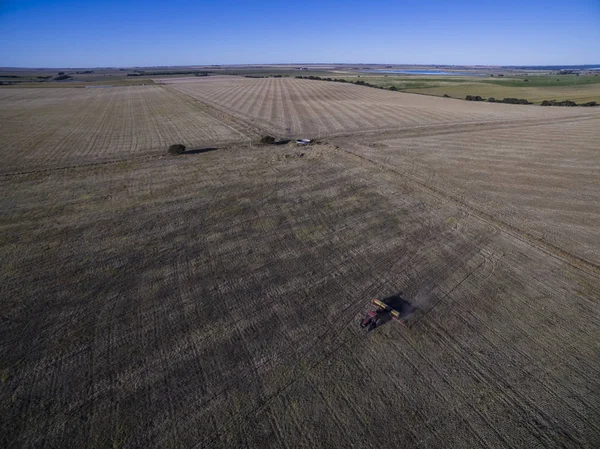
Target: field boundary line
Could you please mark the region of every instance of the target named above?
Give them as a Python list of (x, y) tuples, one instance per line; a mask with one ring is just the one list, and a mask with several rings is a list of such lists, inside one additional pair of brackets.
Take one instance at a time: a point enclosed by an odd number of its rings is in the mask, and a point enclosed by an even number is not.
[(405, 179), (408, 178), (405, 184), (416, 186), (422, 191), (440, 200), (444, 200), (455, 204), (472, 216), (481, 220), (516, 239), (533, 247), (577, 269), (595, 276), (600, 276), (600, 266), (577, 255), (569, 252), (551, 243), (546, 242), (519, 228), (503, 221), (489, 213), (485, 212), (446, 192), (434, 187), (429, 186), (417, 180), (411, 175), (401, 172), (384, 164), (352, 151), (338, 146), (337, 149), (352, 156), (368, 162), (381, 169), (400, 175)]
[[(316, 137), (319, 138), (326, 138), (337, 139), (358, 136), (368, 138), (376, 135), (378, 141), (388, 138), (398, 139), (453, 134), (469, 133), (473, 132), (512, 128), (521, 128), (591, 120), (600, 120), (600, 115), (593, 114), (576, 117), (563, 117), (551, 119), (501, 120), (472, 121), (468, 122), (465, 121), (453, 122), (431, 125), (424, 125), (404, 128), (392, 127), (351, 131), (343, 131), (338, 133), (326, 134)], [(426, 132), (425, 136), (420, 131)]]
[(272, 132), (249, 121), (245, 120), (211, 104), (209, 104), (173, 86), (165, 84), (160, 84), (160, 86), (174, 95), (191, 104), (204, 113), (216, 119), (238, 133), (245, 134), (251, 142), (252, 135), (257, 136), (270, 134)]
[[(129, 157), (118, 159), (113, 159), (102, 161), (77, 164), (68, 165), (44, 168), (40, 168), (29, 170), (0, 173), (0, 178), (7, 178), (15, 176), (22, 176), (40, 173), (49, 173), (57, 171), (115, 164), (127, 162), (139, 162), (171, 158), (176, 158), (181, 159), (186, 157), (186, 154), (175, 156), (169, 155), (164, 151), (152, 150), (150, 154), (140, 155), (133, 155)], [(214, 148), (220, 150), (226, 150), (228, 146), (235, 145), (239, 145), (243, 146), (247, 144), (237, 141), (231, 141), (229, 142), (222, 142), (212, 145), (204, 145), (199, 149), (206, 148)]]

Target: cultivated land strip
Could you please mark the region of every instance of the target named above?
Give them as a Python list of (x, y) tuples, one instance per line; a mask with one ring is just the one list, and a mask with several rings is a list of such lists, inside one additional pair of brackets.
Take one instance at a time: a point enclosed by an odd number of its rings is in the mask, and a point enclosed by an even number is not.
[(347, 143), (340, 143), (339, 149), (344, 152), (354, 156), (400, 176), (409, 179), (408, 185), (414, 185), (436, 197), (446, 200), (458, 205), (469, 213), (481, 219), (518, 239), (528, 243), (534, 247), (573, 266), (590, 274), (600, 275), (600, 265), (585, 259), (575, 254), (569, 252), (549, 242), (543, 240), (526, 231), (508, 223), (491, 214), (484, 211), (469, 203), (463, 198), (455, 196), (448, 192), (435, 187), (421, 181), (407, 172), (398, 170), (387, 164), (379, 162), (366, 156)]
[(170, 86), (166, 85), (161, 85), (162, 88), (170, 92), (170, 94), (181, 99), (204, 113), (213, 117), (220, 121), (231, 125), (232, 129), (237, 130), (244, 130), (247, 135), (254, 137), (258, 137), (265, 134), (265, 130), (258, 127), (254, 124), (246, 120), (243, 120), (225, 112), (208, 104), (198, 100), (192, 96), (180, 91), (174, 89)]
[[(84, 142), (70, 128), (42, 171), (0, 176), (1, 281), (0, 374), (0, 446), (34, 446), (39, 442), (55, 447), (344, 447), (395, 446), (424, 448), (521, 447), (595, 447), (600, 439), (597, 342), (600, 338), (600, 281), (595, 266), (539, 244), (537, 229), (508, 222), (484, 209), (479, 196), (442, 181), (457, 168), (457, 180), (496, 182), (503, 201), (516, 207), (521, 190), (535, 184), (559, 199), (548, 206), (574, 212), (592, 210), (596, 189), (593, 115), (518, 109), (442, 102), (348, 86), (340, 90), (325, 83), (284, 80), (228, 79), (194, 83), (184, 94), (158, 86), (143, 99), (136, 90), (97, 99), (103, 113), (99, 130), (83, 149), (87, 157), (71, 167), (53, 168), (49, 161), (69, 163), (59, 148)], [(258, 146), (237, 142), (215, 151), (176, 157), (155, 153), (146, 142), (184, 134), (218, 140), (233, 129), (247, 133), (280, 131), (349, 135), (303, 148), (291, 145)], [(383, 298), (399, 292), (421, 311), (404, 326), (391, 322), (366, 335), (357, 327), (371, 297)], [(110, 162), (97, 160), (95, 150), (112, 145), (136, 150)], [(186, 114), (160, 119), (161, 102), (172, 97), (171, 115), (181, 108)], [(145, 132), (129, 141), (126, 132), (136, 122)], [(358, 133), (361, 124), (370, 129), (381, 126), (385, 133)], [(123, 123), (110, 125), (111, 112), (123, 118)], [(227, 118), (236, 107), (246, 119)], [(535, 194), (522, 201), (541, 206)], [(569, 223), (561, 214), (553, 223)], [(563, 142), (573, 141), (564, 155)]]

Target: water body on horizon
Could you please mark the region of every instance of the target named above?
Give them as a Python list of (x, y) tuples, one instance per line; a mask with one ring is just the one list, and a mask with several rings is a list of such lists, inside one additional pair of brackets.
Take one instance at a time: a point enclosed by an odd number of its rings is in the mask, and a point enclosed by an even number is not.
[(450, 72), (435, 70), (412, 70), (406, 69), (404, 70), (401, 69), (397, 70), (362, 70), (362, 72), (371, 73), (399, 74), (424, 75), (444, 75), (467, 76), (485, 76), (485, 74), (472, 72)]

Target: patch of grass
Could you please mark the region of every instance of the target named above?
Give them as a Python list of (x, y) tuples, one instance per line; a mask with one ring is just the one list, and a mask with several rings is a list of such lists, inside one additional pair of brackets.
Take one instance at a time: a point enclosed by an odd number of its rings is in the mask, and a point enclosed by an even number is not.
[(0, 382), (3, 384), (7, 382), (9, 378), (9, 369), (7, 368), (2, 368), (4, 369), (0, 369)]

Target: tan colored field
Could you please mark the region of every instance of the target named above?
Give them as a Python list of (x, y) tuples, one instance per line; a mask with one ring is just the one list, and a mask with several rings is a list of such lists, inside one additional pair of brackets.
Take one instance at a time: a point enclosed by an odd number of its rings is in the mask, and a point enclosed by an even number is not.
[[(73, 101), (50, 89), (24, 90), (14, 98), (0, 90), (0, 113), (11, 125), (0, 132), (14, 140), (0, 147), (2, 165), (0, 209), (0, 323), (0, 446), (5, 447), (150, 448), (313, 447), (494, 448), (596, 448), (600, 442), (600, 229), (600, 158), (597, 148), (600, 110), (470, 103), (309, 80), (216, 78), (129, 91), (147, 111), (134, 120), (150, 133), (127, 145), (115, 136), (135, 136), (128, 126), (94, 116), (100, 111), (134, 111), (123, 94), (77, 92)], [(401, 297), (420, 309), (404, 326), (391, 321), (367, 334), (358, 327), (371, 299)], [(55, 150), (27, 152), (35, 122), (59, 133), (61, 122), (48, 115), (55, 110), (77, 121), (80, 134), (62, 142), (50, 139)], [(320, 142), (304, 148), (289, 144), (261, 146), (240, 142), (261, 132), (279, 134), (292, 126), (289, 137), (322, 136)], [(211, 147), (177, 157), (157, 148), (185, 138)], [(97, 99), (87, 109), (79, 95)], [(107, 163), (106, 152), (119, 161)]]
[(206, 110), (172, 95), (161, 86), (136, 86), (132, 87), (74, 89), (30, 89), (22, 88), (0, 89), (0, 158), (3, 172), (55, 166), (62, 166), (109, 160), (157, 152), (163, 154), (166, 147), (178, 141), (193, 148), (210, 144), (237, 141), (249, 141), (248, 135), (227, 121), (209, 115)]
[(367, 138), (345, 143), (345, 147), (354, 152), (442, 194), (524, 232), (541, 244), (554, 246), (600, 267), (600, 158), (598, 152), (600, 137), (600, 116), (557, 124), (501, 127), (480, 131), (474, 129), (458, 133), (451, 129), (437, 133), (427, 129), (417, 134), (398, 135), (381, 138), (371, 135)]
[(589, 115), (591, 111), (584, 109), (530, 108), (509, 105), (478, 103), (474, 105), (461, 101), (397, 93), (347, 84), (284, 78), (254, 79), (225, 77), (208, 77), (201, 80), (179, 79), (155, 80), (169, 85), (171, 89), (223, 110), (241, 119), (249, 120), (258, 126), (275, 131), (280, 135), (289, 137), (299, 135), (320, 136), (387, 129), (401, 129), (419, 126), (446, 124), (467, 124), (473, 122), (537, 120), (541, 122), (556, 117), (562, 118)]

